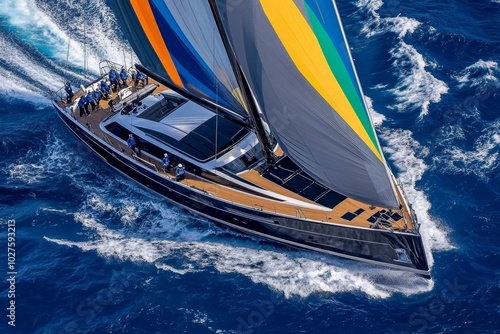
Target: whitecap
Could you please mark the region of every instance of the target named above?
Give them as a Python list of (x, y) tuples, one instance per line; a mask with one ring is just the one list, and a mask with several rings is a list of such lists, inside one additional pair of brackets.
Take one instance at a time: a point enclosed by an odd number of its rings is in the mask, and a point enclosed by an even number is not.
[[(386, 33), (392, 33), (396, 35), (398, 41), (395, 47), (390, 50), (392, 61), (392, 65), (399, 80), (396, 86), (387, 90), (395, 95), (397, 104), (390, 106), (402, 112), (420, 109), (419, 118), (421, 119), (428, 114), (430, 104), (440, 102), (442, 96), (448, 92), (448, 86), (442, 81), (434, 77), (431, 73), (427, 71), (427, 68), (436, 68), (437, 64), (425, 59), (414, 47), (403, 41), (404, 37), (415, 32), (422, 25), (418, 20), (399, 15), (396, 17), (381, 17), (378, 12), (381, 7), (385, 5), (381, 0), (360, 0), (355, 4), (362, 10), (366, 10), (369, 15), (368, 19), (364, 22), (362, 31), (367, 38)], [(378, 89), (383, 85), (377, 85)]]
[(8, 166), (8, 173), (10, 178), (22, 181), (23, 183), (30, 184), (34, 184), (39, 183), (43, 178), (44, 180), (43, 166), (38, 164), (26, 163), (20, 164), (12, 164)]
[(379, 128), (381, 138), (389, 144), (384, 147), (384, 151), (393, 162), (398, 169), (398, 180), (414, 210), (421, 225), (420, 232), (426, 248), (428, 260), (431, 266), (433, 262), (432, 250), (438, 251), (449, 250), (454, 248), (449, 239), (447, 229), (443, 223), (430, 215), (431, 204), (428, 199), (425, 193), (417, 188), (416, 184), (422, 177), (429, 167), (425, 163), (419, 156), (425, 155), (425, 150), (412, 136), (412, 132), (408, 130), (383, 128)]
[(383, 115), (375, 111), (373, 107), (373, 100), (367, 96), (365, 96), (364, 99), (369, 112), (370, 117), (374, 126), (377, 127), (381, 126), (384, 121), (386, 121), (386, 117)]
[[(395, 294), (409, 295), (431, 291), (434, 283), (411, 273), (389, 269), (357, 262), (338, 259), (314, 253), (293, 250), (288, 253), (270, 246), (257, 243), (244, 246), (238, 244), (240, 239), (226, 239), (222, 242), (207, 241), (203, 233), (187, 241), (180, 238), (166, 239), (156, 233), (156, 226), (163, 225), (170, 226), (170, 222), (162, 217), (155, 217), (151, 230), (142, 229), (138, 230), (123, 229), (115, 230), (106, 227), (88, 212), (79, 212), (74, 215), (75, 221), (81, 224), (90, 233), (90, 241), (77, 242), (46, 237), (48, 241), (70, 247), (76, 247), (84, 251), (95, 251), (102, 257), (113, 258), (123, 261), (147, 262), (159, 269), (179, 275), (216, 269), (219, 273), (243, 275), (253, 282), (264, 285), (283, 294), (286, 298), (297, 297), (305, 297), (318, 293), (360, 292), (372, 298), (387, 298)], [(181, 228), (188, 230), (194, 229), (186, 224)], [(186, 220), (186, 216), (179, 219)]]
[(51, 175), (63, 175), (71, 177), (75, 174), (74, 167), (81, 165), (79, 157), (68, 152), (67, 144), (60, 139), (49, 134), (45, 142), (46, 144), (41, 151), (28, 150), (25, 156), (21, 157), (18, 161), (7, 166), (7, 173), (10, 179), (14, 179), (27, 184), (33, 184), (38, 183), (45, 179)]
[(389, 89), (396, 97), (397, 103), (392, 106), (400, 111), (413, 110), (419, 108), (421, 109), (419, 116), (420, 119), (427, 115), (430, 103), (436, 103), (440, 101), (442, 95), (448, 93), (448, 86), (442, 81), (434, 77), (431, 73), (426, 70), (427, 67), (435, 67), (436, 64), (426, 61), (424, 57), (412, 46), (402, 41), (390, 51), (393, 59), (393, 66), (396, 70), (398, 74), (399, 80), (395, 88)]
[(469, 87), (475, 87), (484, 85), (489, 83), (493, 83), (496, 87), (498, 85), (500, 74), (500, 70), (497, 62), (493, 61), (485, 61), (481, 59), (475, 63), (468, 66), (459, 73), (453, 77), (459, 83), (458, 87), (461, 88), (466, 86)]
[(500, 169), (500, 121), (497, 120), (483, 129), (482, 134), (475, 139), (472, 149), (462, 148), (454, 146), (446, 147), (440, 155), (433, 158), (436, 168), (455, 175), (475, 175), (486, 182), (489, 181), (491, 175), (495, 175)]
[(360, 0), (355, 4), (360, 8), (367, 10), (370, 16), (364, 23), (361, 31), (368, 37), (370, 37), (389, 32), (395, 33), (400, 38), (402, 38), (408, 34), (414, 33), (421, 23), (415, 19), (402, 16), (390, 17), (382, 18), (378, 12), (378, 11), (384, 4), (384, 2), (377, 0)]

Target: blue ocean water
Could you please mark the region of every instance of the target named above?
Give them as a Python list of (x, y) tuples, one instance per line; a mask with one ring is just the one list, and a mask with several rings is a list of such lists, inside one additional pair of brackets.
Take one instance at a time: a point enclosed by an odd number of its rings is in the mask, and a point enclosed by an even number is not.
[[(0, 250), (0, 310), (0, 333), (465, 333), (500, 333), (500, 232), (500, 68), (500, 0), (466, 1), (337, 0), (338, 5), (367, 100), (387, 157), (418, 216), (424, 241), (433, 264), (431, 281), (412, 274), (290, 248), (237, 233), (175, 207), (112, 170), (84, 146), (64, 126), (51, 106), (47, 91), (61, 88), (64, 81), (87, 82), (84, 53), (91, 73), (102, 58), (130, 64), (136, 60), (104, 0), (0, 0)], [(15, 298), (8, 297), (10, 287), (7, 250), (9, 219), (16, 222)], [(9, 303), (15, 299), (15, 327), (8, 325)]]

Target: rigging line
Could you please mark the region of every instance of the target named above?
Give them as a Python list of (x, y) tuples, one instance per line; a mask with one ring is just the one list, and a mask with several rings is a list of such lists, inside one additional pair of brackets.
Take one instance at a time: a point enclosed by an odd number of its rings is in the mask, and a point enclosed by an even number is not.
[(131, 67), (132, 67), (134, 63), (133, 60), (133, 55), (131, 47), (130, 49), (130, 61)]
[[(219, 111), (218, 104), (219, 106), (218, 99), (218, 87), (216, 75), (214, 70), (213, 75), (214, 75), (215, 95), (215, 103), (216, 107), (215, 109), (216, 113), (215, 134), (215, 160), (214, 169), (218, 168), (217, 167), (217, 160), (218, 140), (218, 125), (219, 121), (218, 112)], [(215, 53), (216, 52), (212, 53), (213, 57), (213, 63), (214, 61), (213, 67), (215, 70), (216, 66)], [(214, 30), (213, 37), (213, 50), (215, 50), (215, 37), (216, 33)]]
[(259, 113), (258, 106), (250, 87), (249, 84), (245, 78), (230, 42), (227, 33), (224, 28), (222, 20), (215, 0), (208, 0), (211, 8), (213, 17), (214, 19), (224, 46), (226, 53), (229, 59), (234, 73), (240, 87), (248, 109), (247, 111), (254, 130), (261, 146), (266, 160), (269, 165), (273, 164), (275, 160), (272, 145), (264, 127), (263, 122)]
[(86, 80), (87, 78), (87, 65), (88, 67), (87, 56), (86, 39), (86, 20), (87, 19), (83, 18), (84, 22), (83, 21), (84, 35), (84, 65), (83, 63), (84, 71), (84, 76)]
[(127, 65), (126, 64), (126, 59), (125, 52), (124, 48), (122, 48), (124, 63), (124, 68), (127, 69), (128, 69)]
[(68, 37), (68, 42), (67, 55), (66, 60), (65, 67), (67, 70), (69, 59), (70, 45), (71, 37)]

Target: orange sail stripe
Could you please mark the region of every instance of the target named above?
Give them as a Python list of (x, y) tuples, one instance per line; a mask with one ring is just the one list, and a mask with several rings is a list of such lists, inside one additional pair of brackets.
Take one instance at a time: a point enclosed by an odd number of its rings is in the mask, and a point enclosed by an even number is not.
[(184, 88), (182, 81), (170, 55), (164, 40), (158, 27), (154, 16), (148, 1), (140, 0), (130, 0), (132, 6), (143, 29), (153, 47), (153, 48), (161, 62), (174, 84), (182, 88)]

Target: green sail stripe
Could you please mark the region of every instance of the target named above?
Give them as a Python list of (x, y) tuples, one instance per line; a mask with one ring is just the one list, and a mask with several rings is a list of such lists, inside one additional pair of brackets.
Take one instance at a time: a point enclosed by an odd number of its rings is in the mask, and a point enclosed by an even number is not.
[[(303, 2), (308, 13), (312, 29), (316, 36), (331, 70), (338, 82), (366, 131), (376, 149), (382, 154), (381, 150), (376, 139), (375, 134), (363, 102), (360, 100), (359, 95), (354, 85), (342, 59), (325, 29), (307, 3)], [(345, 66), (338, 66), (338, 64), (342, 64)]]

